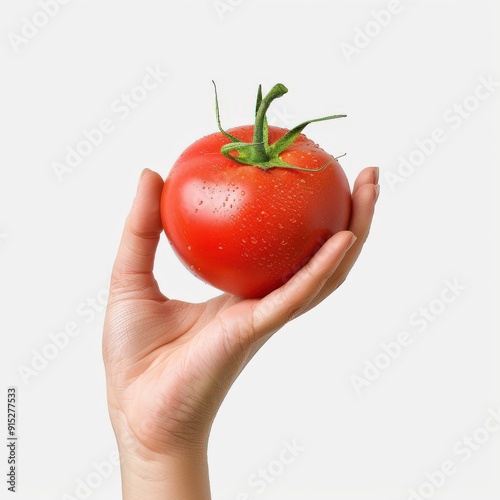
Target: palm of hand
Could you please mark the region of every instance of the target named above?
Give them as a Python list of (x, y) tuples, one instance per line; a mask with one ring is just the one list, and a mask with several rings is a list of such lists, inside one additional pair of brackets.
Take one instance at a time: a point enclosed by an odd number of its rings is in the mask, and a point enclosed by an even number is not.
[[(105, 329), (104, 357), (109, 370), (108, 377), (114, 384), (109, 389), (115, 406), (126, 420), (132, 432), (145, 447), (157, 451), (174, 446), (189, 446), (203, 440), (225, 392), (242, 367), (243, 358), (251, 351), (250, 342), (245, 350), (239, 342), (231, 342), (231, 336), (227, 335), (232, 328), (231, 321), (236, 317), (230, 307), (237, 305), (239, 313), (251, 310), (253, 302), (226, 295), (222, 295), (202, 304), (194, 304), (167, 299), (158, 291), (129, 293), (125, 298), (113, 297), (108, 306)], [(214, 394), (213, 398), (207, 400), (207, 393)], [(232, 360), (229, 367), (227, 362), (228, 356)]]

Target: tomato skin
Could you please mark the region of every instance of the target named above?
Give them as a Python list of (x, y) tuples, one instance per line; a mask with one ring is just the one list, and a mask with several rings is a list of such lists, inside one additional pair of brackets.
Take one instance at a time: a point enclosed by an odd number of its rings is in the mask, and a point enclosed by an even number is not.
[[(178, 257), (195, 276), (224, 291), (246, 298), (260, 298), (282, 285), (306, 263), (330, 236), (348, 227), (351, 208), (351, 196), (348, 181), (339, 163), (302, 133), (280, 156), (285, 162), (301, 168), (316, 170), (328, 163), (325, 168), (312, 172), (282, 168), (262, 169), (254, 166), (241, 164), (220, 154), (221, 147), (230, 142), (222, 133), (218, 132), (200, 139), (187, 148), (174, 164), (165, 182), (161, 199), (161, 218), (166, 235)], [(228, 133), (245, 142), (252, 142), (254, 125), (232, 128)], [(269, 126), (269, 143), (273, 143), (287, 133), (286, 129)]]

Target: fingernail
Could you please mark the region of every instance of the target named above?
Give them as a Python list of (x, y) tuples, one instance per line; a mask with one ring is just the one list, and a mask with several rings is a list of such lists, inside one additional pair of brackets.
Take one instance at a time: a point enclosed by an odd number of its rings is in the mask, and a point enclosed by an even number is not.
[(374, 186), (376, 194), (375, 201), (376, 202), (378, 200), (380, 192), (380, 186), (381, 185), (377, 184)]
[(379, 167), (375, 167), (373, 171), (373, 184), (377, 185), (379, 181), (379, 175), (380, 171)]
[(353, 232), (349, 241), (348, 246), (346, 250), (347, 251), (351, 248), (357, 239), (357, 237)]
[(151, 170), (147, 168), (144, 168), (141, 173), (138, 181), (137, 187), (138, 189), (141, 183), (141, 181), (145, 173), (146, 173)]

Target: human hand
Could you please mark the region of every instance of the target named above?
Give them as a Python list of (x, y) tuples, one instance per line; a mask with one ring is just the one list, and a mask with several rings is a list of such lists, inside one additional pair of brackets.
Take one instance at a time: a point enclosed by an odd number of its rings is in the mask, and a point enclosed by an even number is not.
[(328, 240), (307, 265), (280, 288), (261, 299), (246, 300), (229, 294), (222, 294), (204, 303), (198, 304), (169, 299), (161, 292), (153, 274), (154, 257), (162, 231), (159, 208), (163, 179), (156, 173), (146, 169), (141, 176), (136, 197), (127, 220), (112, 274), (109, 299), (104, 326), (103, 355), (106, 371), (109, 412), (120, 450), (124, 498), (176, 498), (201, 500), (210, 498), (206, 457), (210, 427), (217, 411), (231, 385), (249, 361), (271, 335), (292, 319), (311, 309), (334, 291), (343, 282), (360, 253), (368, 234), (378, 194), (378, 168), (367, 168), (360, 173), (354, 185), (352, 196), (352, 212), (349, 230), (338, 233)]

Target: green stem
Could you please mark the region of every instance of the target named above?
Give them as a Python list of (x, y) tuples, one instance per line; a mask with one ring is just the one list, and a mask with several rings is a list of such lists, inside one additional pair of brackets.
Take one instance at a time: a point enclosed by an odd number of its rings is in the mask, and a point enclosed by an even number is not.
[(254, 160), (257, 162), (267, 162), (270, 158), (268, 140), (268, 128), (266, 114), (273, 100), (282, 96), (288, 92), (288, 90), (283, 84), (276, 84), (271, 90), (261, 101), (256, 114), (253, 141), (256, 146), (256, 152)]
[(220, 115), (218, 101), (217, 89), (216, 86), (215, 81), (211, 80), (214, 86), (215, 97), (216, 115), (217, 124), (220, 131), (220, 132), (233, 142), (241, 142), (236, 138), (229, 134), (222, 128), (220, 120)]
[[(306, 126), (311, 123), (344, 117), (347, 115), (334, 115), (310, 120), (302, 123), (290, 130), (280, 139), (273, 144), (269, 146), (268, 135), (268, 126), (266, 114), (272, 102), (287, 93), (288, 89), (282, 84), (275, 85), (266, 96), (262, 98), (262, 89), (260, 85), (257, 96), (255, 123), (252, 143), (245, 143), (224, 131), (220, 123), (220, 118), (217, 92), (215, 82), (213, 82), (215, 91), (216, 109), (216, 117), (219, 130), (231, 141), (221, 148), (221, 153), (227, 157), (239, 163), (255, 166), (264, 169), (279, 167), (300, 170), (316, 171), (325, 168), (330, 162), (315, 170), (298, 167), (284, 162), (279, 156), (283, 151), (293, 144)], [(237, 155), (232, 154), (237, 151)]]

